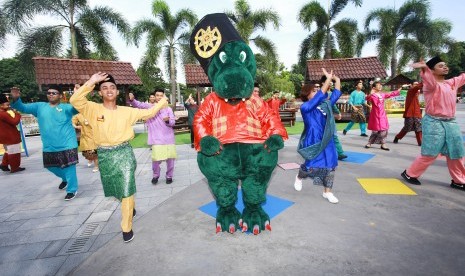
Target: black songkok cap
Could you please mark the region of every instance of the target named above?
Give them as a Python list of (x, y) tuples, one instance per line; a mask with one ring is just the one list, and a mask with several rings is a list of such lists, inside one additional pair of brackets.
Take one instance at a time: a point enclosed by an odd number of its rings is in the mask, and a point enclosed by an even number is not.
[(2, 104), (8, 102), (8, 99), (5, 94), (0, 94), (0, 104)]
[(100, 90), (100, 87), (103, 83), (108, 82), (110, 82), (116, 85), (116, 83), (113, 77), (111, 76), (113, 75), (108, 74), (107, 77), (109, 79), (101, 81), (98, 85), (98, 86)]
[(433, 70), (435, 65), (441, 62), (443, 62), (443, 60), (438, 56), (436, 56), (430, 59), (430, 60), (426, 62), (426, 65), (432, 70)]
[(52, 84), (48, 85), (48, 86), (47, 90), (54, 89), (52, 90), (56, 90), (60, 92), (61, 92), (61, 86), (56, 84)]
[(209, 14), (204, 17), (197, 23), (192, 32), (190, 39), (190, 47), (191, 51), (207, 74), (208, 71), (208, 67), (211, 60), (215, 53), (225, 44), (232, 41), (243, 41), (237, 30), (235, 28), (226, 14), (222, 13), (216, 13), (214, 14)]

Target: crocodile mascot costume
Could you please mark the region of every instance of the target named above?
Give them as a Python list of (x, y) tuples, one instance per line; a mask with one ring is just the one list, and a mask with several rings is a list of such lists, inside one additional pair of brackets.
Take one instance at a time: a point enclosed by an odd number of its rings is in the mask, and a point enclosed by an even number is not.
[[(195, 27), (190, 38), (190, 48), (207, 75), (214, 89), (204, 100), (195, 116), (193, 125), (195, 145), (198, 155), (197, 159), (200, 170), (208, 180), (208, 184), (216, 200), (218, 208), (216, 216), (216, 232), (226, 231), (233, 233), (240, 227), (243, 232), (251, 230), (255, 235), (266, 229), (271, 231), (269, 215), (261, 208), (266, 199), (266, 192), (271, 175), (277, 163), (279, 149), (284, 148), (283, 139), (287, 139), (287, 133), (280, 120), (259, 97), (252, 96), (256, 71), (256, 62), (252, 52), (224, 13), (206, 15)], [(244, 208), (242, 215), (235, 207), (239, 183), (241, 182)]]

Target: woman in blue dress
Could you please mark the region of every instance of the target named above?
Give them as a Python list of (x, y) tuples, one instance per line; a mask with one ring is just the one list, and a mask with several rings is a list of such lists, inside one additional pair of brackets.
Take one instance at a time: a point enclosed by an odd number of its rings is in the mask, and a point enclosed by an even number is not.
[[(299, 192), (302, 188), (302, 180), (305, 178), (312, 178), (315, 185), (322, 185), (324, 189), (322, 196), (332, 203), (338, 203), (338, 200), (331, 191), (332, 189), (335, 172), (337, 165), (338, 158), (333, 138), (334, 130), (334, 120), (331, 109), (331, 106), (335, 104), (341, 94), (340, 87), (340, 79), (331, 72), (329, 73), (323, 68), (323, 72), (326, 78), (326, 80), (320, 90), (314, 91), (314, 84), (303, 85), (301, 96), (303, 103), (300, 109), (304, 123), (304, 129), (299, 147), (299, 152), (305, 158), (305, 162), (301, 166), (298, 174), (295, 179), (294, 187)], [(327, 95), (332, 79), (335, 83), (335, 89), (333, 90), (329, 99), (327, 99)], [(302, 154), (307, 150), (311, 151), (305, 154)]]

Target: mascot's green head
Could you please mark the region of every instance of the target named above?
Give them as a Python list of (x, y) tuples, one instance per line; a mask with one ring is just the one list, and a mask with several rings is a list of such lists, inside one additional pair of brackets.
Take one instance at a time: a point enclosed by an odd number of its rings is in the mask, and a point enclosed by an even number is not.
[(249, 46), (244, 42), (225, 13), (217, 13), (207, 15), (198, 22), (193, 31), (190, 40), (190, 47), (193, 54), (199, 61), (217, 94), (232, 104), (251, 96), (253, 90), (256, 71), (256, 65), (255, 58)]

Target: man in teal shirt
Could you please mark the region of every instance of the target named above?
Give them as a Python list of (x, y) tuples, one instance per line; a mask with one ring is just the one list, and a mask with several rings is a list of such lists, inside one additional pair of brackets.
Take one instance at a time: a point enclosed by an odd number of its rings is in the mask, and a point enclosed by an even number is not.
[(76, 165), (78, 162), (78, 157), (76, 133), (71, 121), (73, 116), (77, 114), (77, 110), (69, 104), (65, 104), (61, 103), (62, 95), (58, 86), (51, 86), (47, 92), (48, 103), (44, 102), (40, 102), (25, 104), (20, 100), (20, 91), (11, 91), (11, 97), (13, 100), (11, 107), (23, 113), (32, 114), (37, 118), (43, 146), (43, 161), (44, 167), (63, 180), (58, 189), (66, 189), (66, 193), (65, 200), (70, 200), (74, 198), (77, 192), (78, 186), (76, 171)]
[(363, 86), (363, 82), (360, 80), (357, 84), (356, 89), (350, 95), (349, 104), (352, 108), (351, 121), (342, 132), (345, 136), (355, 123), (359, 123), (361, 131), (361, 136), (368, 137), (366, 133), (366, 118), (364, 112), (363, 106), (367, 106), (366, 101), (366, 95), (362, 90)]

